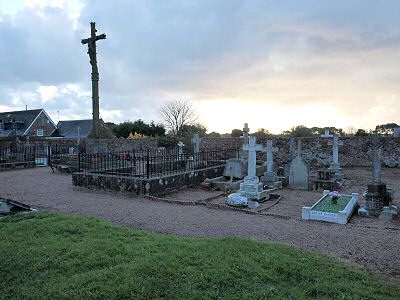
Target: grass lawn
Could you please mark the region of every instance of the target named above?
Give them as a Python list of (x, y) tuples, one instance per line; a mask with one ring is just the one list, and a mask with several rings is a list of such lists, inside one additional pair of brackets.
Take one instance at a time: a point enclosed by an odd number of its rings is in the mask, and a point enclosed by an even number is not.
[(233, 238), (182, 238), (169, 235), (161, 235), (117, 226), (91, 218), (44, 213), (30, 213), (22, 215), (0, 219), (0, 299), (78, 299), (164, 298), (197, 299), (217, 298), (234, 299), (265, 299), (270, 297), (280, 299), (326, 298), (339, 299), (400, 299), (400, 288), (382, 279), (379, 275), (359, 269), (323, 255), (302, 251), (292, 247)]

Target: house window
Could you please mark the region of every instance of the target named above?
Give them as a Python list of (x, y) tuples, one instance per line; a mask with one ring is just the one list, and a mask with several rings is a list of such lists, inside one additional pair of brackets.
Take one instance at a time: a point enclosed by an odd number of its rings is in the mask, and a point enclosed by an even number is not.
[(0, 131), (4, 130), (4, 122), (3, 124), (2, 120), (0, 120)]
[(43, 136), (44, 134), (43, 129), (37, 129), (37, 136)]

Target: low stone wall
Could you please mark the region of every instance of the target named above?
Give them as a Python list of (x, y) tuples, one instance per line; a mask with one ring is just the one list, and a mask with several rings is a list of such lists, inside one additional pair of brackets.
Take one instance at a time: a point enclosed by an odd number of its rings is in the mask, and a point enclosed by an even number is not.
[(86, 153), (94, 153), (115, 152), (127, 151), (138, 150), (144, 150), (157, 149), (157, 139), (153, 138), (133, 139), (124, 139), (101, 139), (100, 140), (94, 139), (85, 139), (84, 142), (86, 150)]
[(73, 173), (72, 177), (73, 185), (80, 187), (101, 189), (111, 191), (123, 192), (135, 195), (147, 195), (158, 196), (163, 195), (186, 186), (197, 185), (204, 181), (207, 178), (214, 178), (222, 175), (224, 169), (224, 165), (211, 167), (188, 172), (184, 172), (166, 176), (150, 178), (149, 179), (132, 177), (89, 173), (90, 174), (80, 173)]
[[(339, 146), (339, 158), (340, 164), (344, 167), (368, 167), (372, 166), (372, 148), (373, 144), (372, 137), (340, 137), (340, 140), (343, 141), (343, 146)], [(312, 137), (308, 138), (302, 138), (302, 157), (314, 168), (329, 166), (332, 156), (332, 146), (328, 144), (331, 138)], [(382, 157), (383, 165), (387, 167), (400, 167), (400, 138), (390, 137), (380, 137), (375, 141), (382, 149)], [(274, 160), (279, 166), (290, 161), (290, 151), (289, 138), (279, 137), (280, 138), (258, 138), (256, 143), (266, 145), (266, 140), (273, 139), (273, 146), (278, 149), (274, 154)], [(212, 138), (206, 137), (202, 139), (201, 150), (212, 149), (219, 149), (240, 147), (242, 143), (241, 138)], [(266, 154), (258, 152), (258, 159), (263, 159)], [(297, 151), (297, 141), (295, 144), (295, 154)]]

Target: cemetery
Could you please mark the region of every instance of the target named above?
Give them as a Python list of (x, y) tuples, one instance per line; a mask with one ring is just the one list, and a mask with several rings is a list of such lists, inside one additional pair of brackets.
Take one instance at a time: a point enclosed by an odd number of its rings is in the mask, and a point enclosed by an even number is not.
[[(358, 299), (395, 299), (399, 295), (400, 269), (400, 130), (395, 123), (379, 125), (368, 133), (362, 129), (346, 134), (341, 128), (296, 126), (311, 133), (301, 134), (293, 129), (274, 135), (264, 128), (252, 131), (247, 122), (230, 133), (208, 132), (207, 126), (198, 121), (188, 99), (173, 99), (160, 108), (159, 113), (166, 124), (145, 123), (135, 101), (126, 105), (142, 127), (143, 131), (131, 130), (133, 123), (128, 121), (117, 124), (103, 121), (102, 117), (123, 118), (125, 111), (106, 106), (100, 117), (99, 72), (97, 61), (97, 42), (106, 39), (106, 33), (98, 34), (95, 22), (90, 22), (90, 37), (80, 40), (90, 58), (92, 119), (59, 121), (57, 126), (43, 109), (13, 111), (0, 113), (0, 211), (0, 250), (2, 257), (0, 276), (9, 281), (0, 281), (0, 297), (33, 298), (90, 298), (146, 298), (241, 298), (267, 299), (273, 296), (282, 299), (346, 298), (351, 295)], [(53, 86), (43, 85), (36, 90), (46, 102), (56, 94)], [(78, 98), (88, 97), (84, 91), (67, 84), (59, 94), (74, 92)], [(184, 65), (194, 71), (202, 68), (188, 61)], [(273, 71), (284, 73), (286, 67), (272, 66)], [(235, 122), (237, 118), (230, 112), (220, 111)], [(155, 131), (147, 136), (144, 132), (145, 125)], [(20, 284), (16, 294), (9, 282)], [(14, 94), (12, 102), (21, 105), (18, 95)], [(113, 88), (129, 84), (112, 82)], [(154, 103), (141, 94), (143, 103)], [(170, 84), (176, 80), (159, 76)], [(130, 73), (117, 64), (121, 73)], [(226, 60), (235, 62), (234, 57), (227, 56)], [(141, 66), (135, 66), (139, 78)], [(115, 103), (124, 102), (116, 96)]]

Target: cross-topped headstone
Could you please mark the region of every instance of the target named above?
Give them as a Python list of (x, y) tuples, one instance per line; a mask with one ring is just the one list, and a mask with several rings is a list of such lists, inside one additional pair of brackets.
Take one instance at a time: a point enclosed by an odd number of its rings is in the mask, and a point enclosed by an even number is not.
[(343, 145), (343, 141), (339, 141), (338, 136), (336, 135), (333, 136), (333, 142), (329, 141), (328, 144), (333, 146), (332, 149), (332, 163), (338, 165), (339, 165), (339, 157), (338, 146), (342, 146)]
[(247, 145), (243, 145), (243, 150), (248, 151), (248, 176), (246, 177), (252, 177), (250, 178), (256, 177), (256, 152), (258, 151), (262, 151), (262, 145), (256, 144), (256, 138), (251, 136), (249, 138), (249, 142)]
[(271, 140), (267, 140), (267, 146), (265, 147), (263, 147), (262, 151), (267, 153), (266, 158), (266, 160), (264, 164), (265, 165), (267, 166), (267, 172), (273, 172), (273, 152), (277, 152), (278, 150), (278, 148), (273, 147), (273, 141)]
[(373, 182), (380, 183), (381, 183), (381, 149), (374, 149), (373, 152)]
[(329, 129), (325, 129), (325, 133), (320, 136), (324, 138), (329, 138), (333, 137), (332, 133), (331, 135)]
[(200, 139), (199, 134), (193, 134), (193, 138), (191, 140), (192, 143), (194, 148), (194, 153), (199, 153), (200, 151), (200, 147), (201, 137)]
[(96, 35), (95, 22), (91, 22), (91, 37), (86, 39), (82, 39), (81, 42), (83, 44), (88, 44), (88, 52), (90, 59), (90, 63), (92, 67), (92, 72), (91, 76), (92, 82), (92, 96), (93, 118), (93, 123), (92, 136), (95, 138), (99, 138), (99, 86), (98, 88), (99, 74), (97, 64), (96, 41), (103, 39), (107, 39), (105, 34)]
[(243, 137), (243, 144), (245, 145), (249, 143), (249, 136), (250, 128), (248, 127), (248, 123), (244, 123), (243, 134), (242, 139)]

